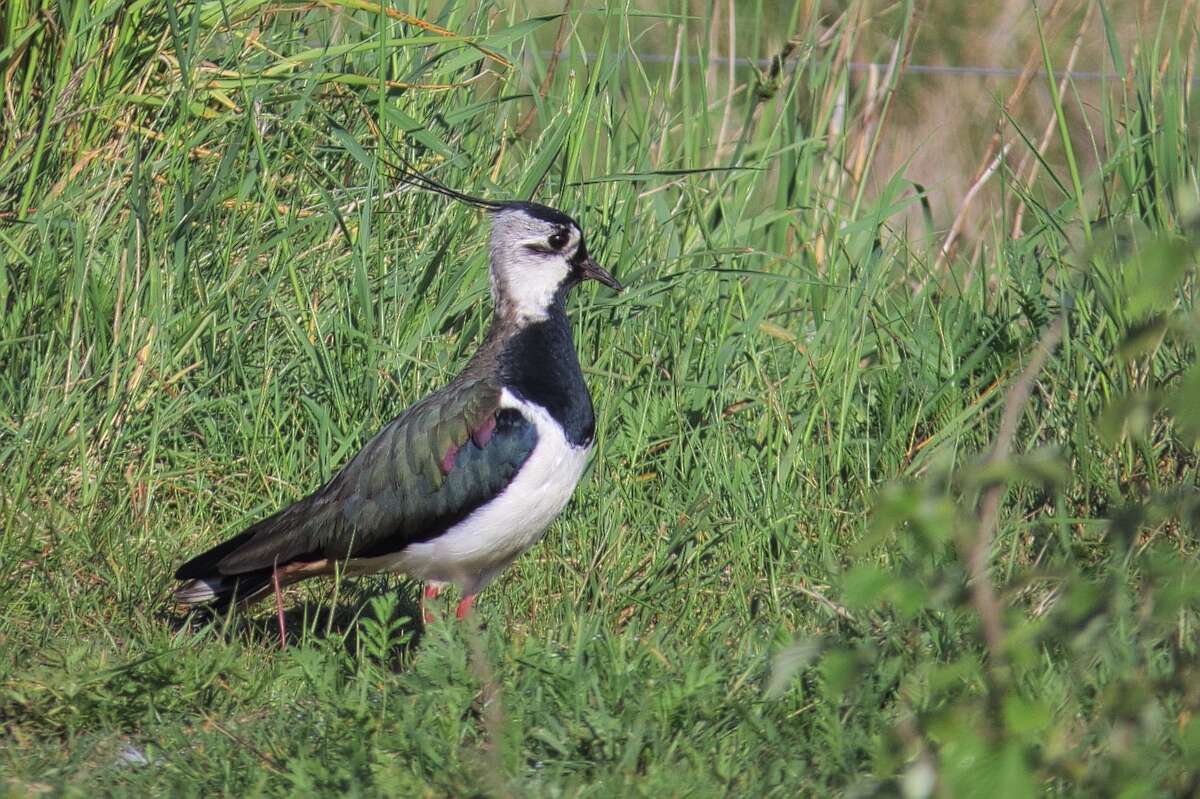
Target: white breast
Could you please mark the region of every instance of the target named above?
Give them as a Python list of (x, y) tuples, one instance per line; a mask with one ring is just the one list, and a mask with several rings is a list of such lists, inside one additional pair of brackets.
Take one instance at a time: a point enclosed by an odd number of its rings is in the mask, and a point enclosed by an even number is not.
[(535, 424), (537, 435), (536, 446), (512, 482), (494, 499), (434, 540), (409, 545), (387, 567), (400, 570), (420, 579), (460, 583), (464, 593), (475, 594), (514, 559), (540, 540), (548, 527), (566, 505), (584, 470), (591, 446), (574, 447), (566, 439), (562, 429), (543, 407), (520, 400), (505, 389), (501, 398), (501, 407), (516, 409)]

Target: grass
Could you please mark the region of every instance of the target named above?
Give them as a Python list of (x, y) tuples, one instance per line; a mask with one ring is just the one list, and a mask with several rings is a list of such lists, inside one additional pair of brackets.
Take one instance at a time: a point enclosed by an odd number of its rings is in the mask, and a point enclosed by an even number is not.
[[(679, 3), (650, 18), (591, 9), (550, 75), (558, 18), (536, 18), (520, 4), (411, 4), (412, 20), (367, 2), (138, 4), (8, 2), (1, 12), (5, 134), (0, 145), (0, 600), (0, 783), (7, 794), (690, 795), (1189, 795), (1200, 782), (1196, 449), (1200, 397), (1194, 288), (1196, 174), (1195, 27), (1151, 18), (1132, 49), (1101, 6), (1112, 69), (1126, 76), (1090, 123), (1073, 88), (1050, 85), (1058, 142), (1042, 148), (1037, 132), (1004, 128), (1041, 170), (997, 170), (994, 219), (943, 259), (937, 255), (948, 221), (922, 215), (923, 187), (878, 169), (899, 72), (872, 88), (848, 70), (862, 32), (853, 15), (818, 19), (799, 3), (779, 23), (794, 39), (785, 68), (756, 76), (637, 61), (638, 44), (653, 33), (701, 60), (716, 52), (723, 33)], [(477, 212), (395, 185), (388, 164), (398, 149), (451, 185), (497, 198), (535, 196), (580, 218), (594, 254), (630, 288), (621, 296), (587, 286), (571, 303), (578, 349), (598, 407), (598, 447), (585, 482), (546, 539), (480, 596), (476, 624), (413, 623), (417, 586), (395, 576), (310, 584), (288, 592), (292, 645), (280, 653), (268, 608), (210, 626), (176, 617), (166, 600), (179, 561), (319, 484), (386, 420), (454, 374), (476, 346), (489, 317), (483, 223)], [(909, 4), (880, 16), (902, 54), (921, 23)], [(1040, 39), (1036, 62), (1052, 68), (1059, 42)]]

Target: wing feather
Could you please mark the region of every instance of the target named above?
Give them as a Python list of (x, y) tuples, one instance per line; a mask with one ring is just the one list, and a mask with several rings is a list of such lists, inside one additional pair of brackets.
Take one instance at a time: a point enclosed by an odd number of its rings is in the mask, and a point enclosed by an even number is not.
[(215, 565), (221, 574), (233, 575), (293, 562), (328, 558), (371, 557), (401, 550), (409, 544), (433, 538), (505, 489), (532, 451), (537, 439), (536, 426), (518, 411), (500, 407), (501, 390), (494, 382), (481, 379), (453, 386), (418, 403), (382, 429), (336, 476), (313, 494), (242, 532), (240, 546), (225, 552)]

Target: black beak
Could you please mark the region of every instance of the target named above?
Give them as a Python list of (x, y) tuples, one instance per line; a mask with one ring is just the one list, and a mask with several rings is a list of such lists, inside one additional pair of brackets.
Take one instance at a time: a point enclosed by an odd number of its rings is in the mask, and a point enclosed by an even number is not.
[(623, 287), (615, 277), (597, 263), (591, 257), (587, 257), (577, 266), (584, 280), (590, 279), (600, 282), (618, 292), (622, 291)]

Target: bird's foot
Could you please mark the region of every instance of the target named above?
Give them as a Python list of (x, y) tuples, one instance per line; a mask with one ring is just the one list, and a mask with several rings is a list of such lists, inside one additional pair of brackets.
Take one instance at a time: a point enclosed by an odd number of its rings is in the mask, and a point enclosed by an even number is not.
[(467, 594), (457, 606), (456, 615), (456, 619), (460, 621), (464, 620), (472, 608), (475, 597), (475, 594)]
[(433, 583), (428, 583), (424, 588), (421, 603), (421, 610), (423, 623), (427, 625), (433, 623), (435, 619), (434, 615), (429, 609), (426, 603), (437, 598), (441, 590), (441, 585)]
[[(436, 617), (429, 607), (427, 603), (438, 598), (443, 585), (434, 583), (427, 583), (422, 592), (421, 607), (422, 619), (426, 625), (431, 624), (435, 621)], [(475, 598), (475, 594), (469, 594), (462, 599), (456, 609), (456, 619), (461, 621), (467, 616), (471, 609)]]

